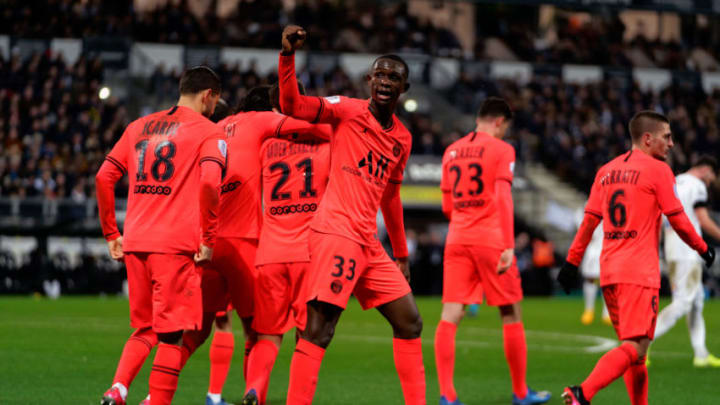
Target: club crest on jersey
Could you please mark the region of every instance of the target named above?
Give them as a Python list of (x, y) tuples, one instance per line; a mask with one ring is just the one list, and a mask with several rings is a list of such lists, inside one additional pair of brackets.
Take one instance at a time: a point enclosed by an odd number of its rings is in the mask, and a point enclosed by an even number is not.
[(337, 104), (341, 101), (340, 96), (336, 96), (338, 95), (334, 96), (331, 96), (325, 97), (325, 100), (331, 104)]
[(402, 152), (402, 148), (399, 142), (395, 141), (395, 143), (393, 147), (392, 152), (395, 157), (399, 157)]
[(331, 284), (331, 291), (336, 294), (339, 294), (342, 290), (343, 286), (341, 282), (338, 280), (334, 280)]
[(225, 140), (218, 140), (218, 148), (223, 157), (226, 158), (227, 156), (227, 144)]

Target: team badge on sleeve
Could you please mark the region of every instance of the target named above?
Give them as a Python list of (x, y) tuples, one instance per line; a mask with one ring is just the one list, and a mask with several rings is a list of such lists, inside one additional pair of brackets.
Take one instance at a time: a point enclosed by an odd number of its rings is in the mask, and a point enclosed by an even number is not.
[(226, 158), (227, 156), (227, 145), (225, 140), (218, 140), (218, 148), (223, 157)]
[(510, 172), (514, 174), (515, 162), (513, 161), (514, 162), (510, 162), (509, 167)]
[(325, 100), (331, 104), (338, 104), (340, 101), (340, 96), (336, 96), (338, 95), (334, 96), (331, 96), (325, 97)]

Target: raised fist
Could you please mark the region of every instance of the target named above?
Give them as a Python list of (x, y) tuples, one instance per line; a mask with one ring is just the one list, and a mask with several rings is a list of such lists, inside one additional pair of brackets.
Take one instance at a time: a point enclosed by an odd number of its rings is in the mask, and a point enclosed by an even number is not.
[(302, 27), (295, 25), (289, 25), (284, 28), (282, 35), (282, 53), (288, 55), (294, 53), (298, 49), (302, 47), (306, 38), (306, 31)]

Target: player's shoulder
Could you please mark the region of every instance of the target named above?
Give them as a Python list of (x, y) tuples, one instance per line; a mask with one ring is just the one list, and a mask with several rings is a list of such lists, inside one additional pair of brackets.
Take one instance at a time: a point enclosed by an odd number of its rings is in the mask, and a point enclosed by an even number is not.
[(515, 150), (513, 146), (509, 143), (501, 139), (490, 136), (488, 141), (488, 145), (495, 149), (498, 153), (503, 154), (514, 154)]

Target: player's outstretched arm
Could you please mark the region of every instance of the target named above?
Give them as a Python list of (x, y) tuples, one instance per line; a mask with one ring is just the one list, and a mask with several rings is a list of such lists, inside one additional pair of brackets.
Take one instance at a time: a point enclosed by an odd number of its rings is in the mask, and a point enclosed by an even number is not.
[(262, 142), (271, 137), (293, 140), (304, 140), (313, 139), (325, 141), (329, 141), (332, 134), (332, 132), (329, 127), (330, 126), (313, 124), (307, 121), (285, 116), (279, 123), (275, 131), (263, 135)]
[(567, 258), (558, 275), (557, 279), (567, 294), (568, 294), (577, 281), (578, 273), (578, 267), (581, 262), (587, 247), (597, 226), (601, 223), (602, 218), (592, 213), (585, 213), (583, 220), (576, 234), (569, 250)]
[(217, 162), (207, 160), (201, 163), (200, 168), (200, 181), (199, 204), (201, 220), (201, 229), (202, 240), (194, 259), (197, 264), (211, 260), (216, 236), (218, 220), (219, 196), (219, 186), (221, 182), (222, 174), (222, 168)]
[(96, 194), (99, 213), (99, 217), (104, 236), (107, 242), (110, 255), (113, 260), (123, 261), (122, 236), (118, 230), (115, 213), (115, 198), (114, 191), (115, 185), (122, 177), (126, 173), (120, 163), (114, 163), (110, 160), (105, 160), (98, 172), (95, 179), (96, 183)]
[(407, 264), (408, 252), (407, 243), (404, 226), (403, 209), (399, 191), (400, 189), (400, 183), (388, 182), (381, 201), (381, 209), (390, 241), (393, 249), (393, 255), (397, 260), (400, 268), (408, 281), (410, 277), (409, 268)]

